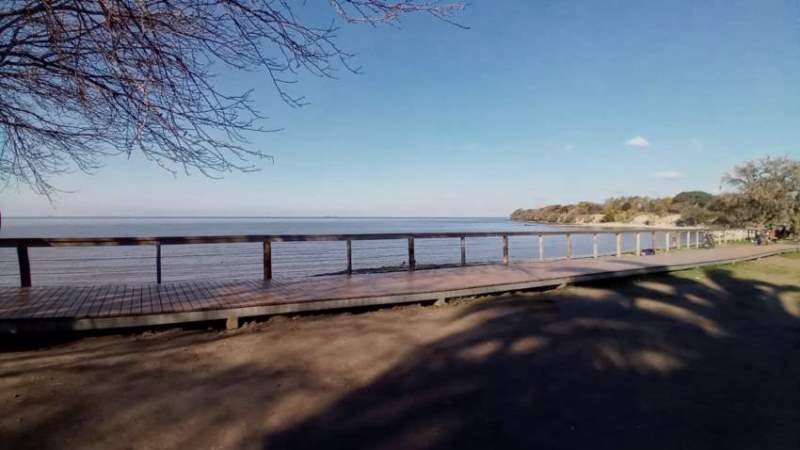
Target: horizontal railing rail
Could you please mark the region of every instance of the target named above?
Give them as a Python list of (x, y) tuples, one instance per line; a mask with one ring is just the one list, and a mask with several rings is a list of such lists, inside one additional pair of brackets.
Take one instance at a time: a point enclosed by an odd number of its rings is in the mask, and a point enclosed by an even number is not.
[(162, 282), (161, 262), (162, 258), (161, 245), (262, 243), (263, 277), (266, 281), (272, 278), (272, 244), (279, 242), (317, 242), (346, 241), (346, 274), (353, 274), (352, 242), (375, 240), (407, 240), (408, 271), (416, 270), (415, 239), (460, 239), (460, 265), (466, 265), (466, 238), (502, 238), (502, 260), (505, 265), (510, 263), (509, 237), (538, 237), (538, 255), (541, 260), (545, 259), (544, 238), (550, 236), (565, 236), (567, 259), (574, 258), (572, 236), (592, 235), (592, 257), (604, 256), (598, 252), (598, 235), (615, 235), (616, 252), (611, 253), (617, 256), (630, 252), (623, 252), (623, 235), (635, 235), (635, 254), (640, 255), (642, 248), (641, 234), (650, 235), (650, 242), (656, 247), (656, 233), (665, 233), (664, 250), (668, 251), (673, 247), (700, 247), (703, 235), (711, 230), (704, 228), (648, 228), (644, 229), (630, 228), (611, 228), (595, 229), (583, 229), (548, 231), (429, 232), (419, 233), (366, 233), (344, 234), (290, 234), (234, 235), (125, 237), (26, 238), (0, 238), (0, 248), (16, 248), (21, 287), (31, 287), (31, 263), (28, 253), (28, 248), (57, 247), (149, 246), (155, 246), (155, 267), (157, 284)]
[(479, 232), (436, 232), (414, 233), (389, 233), (321, 234), (276, 234), (254, 235), (215, 235), (139, 237), (86, 237), (64, 238), (0, 238), (0, 247), (16, 247), (21, 245), (29, 247), (96, 246), (137, 246), (158, 245), (246, 243), (261, 242), (265, 240), (273, 242), (302, 242), (364, 240), (392, 240), (412, 238), (420, 239), (455, 238), (463, 237), (467, 238), (513, 236), (538, 236), (610, 234), (621, 233), (630, 234), (635, 233), (704, 231), (708, 229), (698, 228), (675, 229), (671, 228), (654, 228), (640, 229), (625, 228), (621, 229), (592, 229), (569, 231), (501, 231)]

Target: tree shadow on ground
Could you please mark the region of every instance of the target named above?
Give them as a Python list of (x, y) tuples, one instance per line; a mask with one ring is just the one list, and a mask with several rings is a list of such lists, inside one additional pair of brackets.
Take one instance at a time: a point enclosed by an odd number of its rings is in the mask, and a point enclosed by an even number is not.
[[(0, 442), (4, 448), (22, 449), (91, 448), (277, 448), (435, 448), (670, 448), (800, 448), (800, 342), (800, 282), (786, 285), (739, 278), (727, 268), (706, 270), (707, 281), (672, 275), (608, 281), (536, 296), (519, 295), (447, 308), (391, 311), (384, 315), (336, 316), (226, 333), (163, 333), (126, 339), (98, 338), (40, 352), (13, 352), (0, 355)], [(397, 363), (380, 364), (381, 357)]]
[(264, 438), (264, 449), (343, 448), (353, 449), (562, 448), (683, 448), (800, 448), (800, 330), (797, 317), (787, 310), (784, 297), (797, 294), (797, 287), (736, 278), (730, 270), (719, 268), (706, 271), (708, 283), (670, 275), (650, 277), (638, 282), (611, 281), (557, 295), (558, 314), (542, 314), (536, 302), (483, 302), (464, 308), (464, 315), (485, 314), (488, 319), (464, 332), (447, 337), (425, 347), (369, 384), (348, 394), (324, 412)]

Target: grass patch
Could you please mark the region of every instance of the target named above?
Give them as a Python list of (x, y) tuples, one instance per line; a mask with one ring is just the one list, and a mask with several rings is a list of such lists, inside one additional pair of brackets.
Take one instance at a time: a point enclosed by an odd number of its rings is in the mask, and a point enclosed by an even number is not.
[(797, 262), (800, 258), (800, 252), (793, 252), (758, 260), (734, 263), (717, 264), (685, 270), (673, 273), (674, 277), (696, 280), (708, 280), (708, 274), (715, 271), (724, 270), (730, 273), (733, 277), (741, 279), (763, 279), (800, 280), (800, 266)]
[(781, 257), (791, 259), (800, 259), (800, 251), (794, 251), (796, 252), (786, 253), (782, 254)]

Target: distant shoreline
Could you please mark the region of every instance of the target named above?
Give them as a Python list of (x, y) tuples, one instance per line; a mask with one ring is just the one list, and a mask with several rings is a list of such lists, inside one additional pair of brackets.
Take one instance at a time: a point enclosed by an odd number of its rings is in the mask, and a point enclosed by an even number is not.
[(568, 224), (562, 223), (537, 222), (533, 221), (518, 221), (525, 224), (554, 226), (565, 227), (588, 228), (606, 229), (609, 228), (625, 228), (664, 229), (672, 229), (679, 230), (697, 228), (695, 227), (662, 224), (650, 225), (646, 225), (637, 223), (619, 222), (586, 223), (572, 223)]

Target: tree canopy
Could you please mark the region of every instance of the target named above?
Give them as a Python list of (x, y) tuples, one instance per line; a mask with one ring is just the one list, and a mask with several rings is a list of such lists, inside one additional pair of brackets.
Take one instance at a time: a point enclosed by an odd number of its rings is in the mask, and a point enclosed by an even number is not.
[(745, 222), (755, 225), (782, 224), (794, 224), (796, 230), (800, 224), (800, 161), (792, 160), (786, 157), (767, 157), (760, 159), (746, 162), (736, 166), (732, 171), (722, 178), (725, 183), (735, 189), (737, 194), (735, 204)]
[(673, 203), (690, 205), (694, 205), (702, 207), (706, 206), (713, 199), (713, 195), (709, 193), (702, 191), (685, 191), (687, 192), (682, 192), (676, 195), (671, 199)]
[[(261, 150), (248, 147), (245, 132), (263, 130), (260, 113), (252, 105), (250, 92), (223, 92), (215, 82), (216, 68), (263, 71), (282, 100), (292, 106), (301, 106), (305, 99), (286, 90), (300, 71), (330, 78), (338, 68), (357, 72), (348, 62), (351, 55), (337, 45), (335, 24), (317, 25), (301, 17), (305, 2), (255, 0), (5, 0), (0, 9), (0, 181), (26, 184), (41, 194), (53, 193), (52, 175), (76, 168), (87, 171), (97, 168), (105, 155), (140, 153), (149, 160), (171, 171), (194, 169), (208, 175), (231, 170), (253, 170), (250, 159), (268, 157)], [(464, 5), (422, 0), (328, 0), (333, 15), (348, 23), (391, 24), (410, 13), (424, 13), (446, 21)]]

